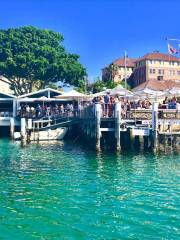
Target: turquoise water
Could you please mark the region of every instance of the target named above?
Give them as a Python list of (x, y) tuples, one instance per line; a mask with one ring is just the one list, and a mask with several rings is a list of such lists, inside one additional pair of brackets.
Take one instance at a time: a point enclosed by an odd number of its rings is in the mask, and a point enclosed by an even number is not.
[(118, 239), (180, 239), (180, 155), (177, 153), (170, 153), (154, 155), (149, 153), (124, 153), (120, 155), (104, 153), (97, 155), (80, 146), (69, 143), (58, 142), (38, 144), (31, 144), (22, 148), (19, 144), (11, 142), (7, 140), (0, 140), (0, 239), (79, 239), (103, 239), (111, 240)]

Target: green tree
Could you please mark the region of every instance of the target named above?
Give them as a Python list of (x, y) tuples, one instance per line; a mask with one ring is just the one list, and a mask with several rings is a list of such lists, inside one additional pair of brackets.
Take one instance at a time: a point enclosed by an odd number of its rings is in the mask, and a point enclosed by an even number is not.
[[(128, 83), (125, 84), (125, 80), (121, 81), (120, 85), (125, 88), (126, 87), (128, 90), (131, 90), (131, 86)], [(126, 85), (126, 86), (125, 86)]]
[(115, 82), (114, 81), (114, 79), (118, 71), (118, 66), (116, 64), (112, 63), (109, 65), (110, 77), (111, 81)]
[(115, 82), (111, 80), (110, 80), (106, 82), (106, 88), (111, 89), (112, 89), (119, 85), (119, 83), (117, 82)]
[(11, 87), (17, 95), (28, 93), (35, 89), (40, 89), (51, 84), (61, 81), (64, 85), (69, 84), (77, 87), (82, 84), (80, 79), (84, 79), (86, 72), (85, 68), (80, 64), (78, 55), (68, 53), (62, 44), (63, 40), (63, 36), (60, 34), (50, 30), (43, 30), (30, 26), (12, 29), (12, 28), (5, 30), (0, 30), (0, 75), (4, 77), (1, 80), (10, 84)]
[(75, 87), (75, 90), (82, 93), (86, 93), (86, 89), (87, 91), (86, 86), (85, 79), (82, 79), (78, 81), (78, 85), (79, 86)]
[[(105, 89), (112, 89), (119, 85), (123, 86), (125, 89), (125, 84), (124, 80), (120, 82), (115, 82), (111, 80), (105, 81), (107, 82), (102, 81), (99, 77), (97, 77), (94, 83), (90, 85), (90, 87), (89, 91), (92, 91), (94, 93), (102, 91)], [(130, 84), (126, 84), (127, 89), (129, 90), (131, 89), (129, 85)]]
[(104, 82), (98, 77), (96, 78), (95, 78), (94, 82), (91, 86), (93, 94), (94, 93), (99, 92), (105, 90), (103, 89), (107, 87), (106, 86), (105, 82)]

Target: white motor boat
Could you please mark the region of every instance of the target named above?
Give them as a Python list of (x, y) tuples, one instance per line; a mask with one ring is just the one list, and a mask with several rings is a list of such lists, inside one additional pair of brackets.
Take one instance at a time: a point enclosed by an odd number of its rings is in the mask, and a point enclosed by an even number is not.
[[(68, 129), (67, 127), (59, 127), (61, 128), (54, 129), (50, 129), (38, 131), (32, 131), (30, 137), (29, 141), (37, 141), (54, 140), (62, 140), (66, 134)], [(21, 136), (20, 132), (15, 132), (14, 135), (14, 139), (17, 140), (21, 140)]]

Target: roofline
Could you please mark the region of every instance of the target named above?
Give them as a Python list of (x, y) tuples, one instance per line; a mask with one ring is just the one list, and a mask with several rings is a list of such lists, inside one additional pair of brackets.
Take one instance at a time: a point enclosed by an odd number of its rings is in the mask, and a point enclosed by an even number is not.
[[(161, 60), (169, 62), (168, 61), (174, 62), (172, 61), (177, 62), (177, 61), (180, 62), (180, 58), (175, 56), (173, 56), (167, 53), (164, 53), (158, 52), (159, 54), (168, 55), (169, 56), (169, 60), (165, 60), (157, 58), (152, 59), (147, 56), (154, 53), (157, 53), (155, 52), (150, 52), (152, 53), (148, 53), (141, 57), (137, 58), (135, 62), (139, 62), (145, 60)], [(171, 57), (176, 58), (176, 61), (175, 59), (171, 59)]]
[[(124, 56), (121, 57), (116, 59), (104, 67), (100, 69), (102, 70), (108, 68), (111, 64), (115, 64), (115, 65), (123, 67), (125, 65), (119, 65), (114, 62), (118, 61), (120, 59), (124, 59)], [(134, 65), (136, 62), (137, 58), (131, 58), (127, 57), (127, 61), (128, 59), (132, 61), (133, 61)], [(131, 67), (133, 67), (132, 65)], [(127, 66), (128, 68), (128, 65)]]
[(33, 92), (26, 94), (25, 94), (18, 96), (18, 100), (20, 98), (22, 98), (34, 95), (35, 94), (41, 93), (48, 90), (55, 92), (59, 94), (63, 94), (63, 92), (61, 91), (50, 88), (46, 88), (44, 89), (43, 89)]
[(16, 96), (14, 95), (8, 94), (0, 91), (0, 94), (2, 94), (12, 98), (16, 98)]

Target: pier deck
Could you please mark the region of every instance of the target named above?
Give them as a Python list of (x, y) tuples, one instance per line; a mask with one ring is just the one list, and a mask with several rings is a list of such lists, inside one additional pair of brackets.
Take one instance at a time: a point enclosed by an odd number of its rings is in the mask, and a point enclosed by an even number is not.
[[(153, 144), (157, 142), (159, 136), (163, 137), (173, 136), (180, 137), (180, 111), (173, 109), (158, 109), (156, 104), (154, 104), (152, 109), (132, 109), (126, 112), (126, 116), (122, 111), (120, 102), (119, 104), (116, 104), (114, 111), (109, 115), (104, 113), (101, 104), (95, 104), (89, 105), (85, 107), (79, 112), (70, 113), (66, 113), (62, 115), (55, 115), (43, 118), (36, 119), (28, 117), (19, 119), (20, 124), (21, 128), (21, 135), (24, 136), (28, 132), (48, 131), (49, 129), (53, 129), (52, 130), (65, 127), (69, 128), (77, 125), (81, 135), (85, 136), (90, 141), (96, 143), (96, 149), (99, 150), (101, 145), (101, 140), (109, 134), (114, 140), (117, 149), (121, 149), (121, 133), (126, 132), (132, 136), (137, 137), (141, 136), (146, 137), (153, 139)], [(17, 117), (13, 118), (8, 116), (9, 125), (12, 132), (14, 131), (14, 126), (11, 125), (18, 121)]]

